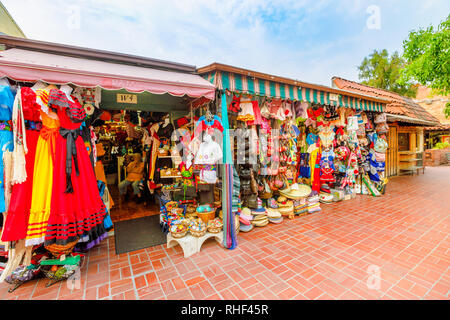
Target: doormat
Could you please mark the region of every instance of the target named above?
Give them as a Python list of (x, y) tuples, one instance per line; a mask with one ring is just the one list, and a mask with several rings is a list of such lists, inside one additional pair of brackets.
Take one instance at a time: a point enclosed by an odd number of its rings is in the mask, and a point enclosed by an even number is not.
[(114, 224), (115, 244), (116, 254), (120, 254), (135, 251), (149, 247), (164, 244), (167, 242), (166, 234), (163, 233), (160, 226), (160, 219), (159, 215), (155, 215), (134, 219), (116, 222)]

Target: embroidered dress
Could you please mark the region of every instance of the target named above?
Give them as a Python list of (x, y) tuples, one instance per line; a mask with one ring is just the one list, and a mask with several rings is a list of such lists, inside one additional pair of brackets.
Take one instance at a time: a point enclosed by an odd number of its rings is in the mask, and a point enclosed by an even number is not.
[(327, 182), (325, 183), (331, 182), (335, 182), (335, 179), (333, 175), (334, 171), (332, 168), (328, 168), (324, 167), (322, 169), (321, 167), (320, 178), (321, 182)]
[(54, 165), (53, 185), (51, 199), (51, 211), (45, 236), (45, 245), (49, 245), (54, 243), (63, 245), (74, 241), (80, 237), (89, 236), (90, 240), (102, 237), (105, 232), (103, 221), (106, 214), (106, 209), (99, 193), (95, 176), (88, 153), (80, 133), (81, 122), (73, 122), (83, 119), (86, 114), (81, 105), (76, 101), (68, 103), (68, 107), (58, 107), (58, 115), (61, 126), (56, 141), (56, 151)]
[(248, 100), (241, 100), (240, 103), (241, 112), (240, 110), (238, 117), (237, 115), (237, 120), (246, 122), (249, 121), (255, 121), (255, 114), (254, 114), (252, 101)]
[(30, 215), (28, 221), (26, 240), (26, 246), (36, 245), (43, 243), (50, 213), (51, 201), (53, 182), (53, 169), (55, 153), (55, 143), (60, 125), (58, 117), (55, 113), (48, 111), (49, 115), (41, 110), (42, 125), (36, 147), (36, 152), (34, 166)]
[(215, 115), (212, 119), (211, 121), (207, 121), (205, 116), (201, 116), (198, 120), (196, 124), (194, 133), (194, 137), (199, 138), (201, 141), (201, 135), (203, 132), (207, 132), (211, 135), (215, 136), (215, 130), (217, 130), (222, 133), (224, 130), (221, 119), (217, 116)]
[(4, 179), (3, 156), (4, 151), (13, 151), (13, 134), (10, 121), (12, 118), (12, 112), (14, 100), (14, 97), (9, 86), (0, 86), (0, 212), (4, 212), (6, 208), (5, 205), (5, 188)]
[(39, 138), (39, 131), (42, 127), (40, 120), (40, 115), (39, 111), (40, 107), (36, 102), (36, 95), (31, 89), (26, 87), (21, 89), (21, 105), (25, 122), (25, 129), (26, 145), (28, 151), (25, 156), (25, 160), (26, 180), (22, 183), (17, 183), (12, 186), (10, 206), (8, 212), (4, 225), (2, 236), (2, 241), (15, 241), (26, 238), (27, 228), (31, 205), (33, 180), (37, 142)]

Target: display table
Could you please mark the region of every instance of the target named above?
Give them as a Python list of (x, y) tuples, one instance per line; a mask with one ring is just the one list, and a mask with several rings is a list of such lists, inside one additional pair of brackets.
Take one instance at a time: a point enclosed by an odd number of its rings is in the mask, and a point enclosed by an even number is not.
[(186, 258), (200, 251), (201, 247), (205, 241), (209, 238), (214, 238), (219, 244), (223, 244), (223, 233), (222, 231), (218, 233), (214, 233), (206, 232), (205, 236), (199, 237), (195, 237), (189, 234), (181, 238), (173, 238), (169, 232), (167, 235), (167, 248), (173, 247), (179, 244), (182, 248), (184, 253), (184, 257)]

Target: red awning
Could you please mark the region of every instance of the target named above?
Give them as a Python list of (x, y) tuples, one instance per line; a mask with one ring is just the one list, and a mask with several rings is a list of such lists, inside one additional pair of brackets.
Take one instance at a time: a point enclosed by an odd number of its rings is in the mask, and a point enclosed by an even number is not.
[(209, 82), (198, 75), (186, 73), (160, 70), (147, 67), (142, 67), (82, 58), (73, 57), (13, 48), (5, 51), (0, 51), (0, 77), (7, 77), (16, 81), (33, 82), (40, 80), (47, 83), (60, 84), (72, 84), (84, 87), (94, 87), (99, 86), (105, 89), (112, 90), (126, 89), (127, 91), (137, 93), (147, 91), (154, 94), (163, 94), (167, 93), (174, 96), (182, 96), (186, 95), (195, 98), (203, 97), (209, 99), (214, 99), (215, 87)]

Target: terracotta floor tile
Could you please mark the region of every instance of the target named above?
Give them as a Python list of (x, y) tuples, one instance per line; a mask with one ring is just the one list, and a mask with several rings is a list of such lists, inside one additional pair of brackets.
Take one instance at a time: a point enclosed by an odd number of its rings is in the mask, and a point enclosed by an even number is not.
[[(8, 285), (0, 283), (0, 299), (105, 299), (197, 299), (320, 299), (449, 299), (450, 276), (448, 252), (449, 210), (448, 203), (444, 201), (450, 188), (450, 166), (428, 167), (424, 175), (394, 177), (390, 179), (386, 194), (379, 198), (360, 196), (354, 199), (321, 206), (322, 212), (286, 220), (280, 225), (273, 224), (238, 235), (238, 247), (229, 251), (210, 240), (203, 245), (201, 252), (186, 259), (180, 247), (166, 248), (162, 245), (151, 247), (128, 253), (115, 255), (115, 237), (109, 237), (88, 252), (81, 272), (80, 289), (70, 289), (64, 281), (46, 289), (47, 279), (30, 281), (11, 294), (7, 293)], [(112, 210), (115, 219), (121, 220), (151, 214), (151, 210), (143, 209), (132, 203), (120, 203), (121, 210)], [(375, 290), (366, 285), (373, 275), (368, 271), (375, 266), (380, 269), (380, 287)]]

